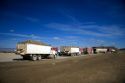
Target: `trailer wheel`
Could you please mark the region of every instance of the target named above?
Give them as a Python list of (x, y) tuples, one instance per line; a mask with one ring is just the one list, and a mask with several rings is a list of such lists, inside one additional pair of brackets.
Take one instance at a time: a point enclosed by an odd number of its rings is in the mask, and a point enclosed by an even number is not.
[(37, 58), (37, 60), (41, 60), (42, 59), (41, 55), (38, 55)]
[(31, 58), (33, 61), (37, 60), (37, 56), (36, 55), (32, 55)]
[(26, 56), (22, 56), (24, 61), (25, 60), (28, 58)]

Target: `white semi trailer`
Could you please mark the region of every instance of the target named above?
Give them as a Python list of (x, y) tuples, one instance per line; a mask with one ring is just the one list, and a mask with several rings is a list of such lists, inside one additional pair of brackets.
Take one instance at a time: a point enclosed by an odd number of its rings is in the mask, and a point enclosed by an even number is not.
[(109, 49), (103, 48), (97, 48), (96, 51), (96, 53), (106, 53), (108, 50)]
[(54, 53), (51, 49), (53, 48), (51, 46), (40, 42), (29, 40), (27, 41), (21, 42), (17, 44), (16, 51), (17, 54), (20, 54), (25, 60), (25, 58), (30, 59), (36, 61), (34, 60), (39, 60), (43, 58), (43, 57), (47, 57), (51, 56), (52, 57), (56, 55)]
[(61, 46), (60, 49), (61, 55), (67, 55), (72, 56), (76, 56), (80, 55), (80, 51), (79, 47), (69, 46)]

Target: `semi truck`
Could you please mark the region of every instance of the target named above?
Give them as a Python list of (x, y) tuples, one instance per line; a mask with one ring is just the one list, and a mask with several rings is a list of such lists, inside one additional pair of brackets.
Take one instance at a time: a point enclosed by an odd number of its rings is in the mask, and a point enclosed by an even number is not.
[(105, 53), (110, 52), (108, 53), (117, 52), (117, 48), (116, 48), (112, 46), (101, 46), (99, 47), (93, 47), (94, 53)]
[(61, 46), (60, 49), (60, 54), (63, 55), (73, 56), (77, 56), (81, 54), (80, 49), (79, 47), (69, 46)]
[(43, 58), (51, 57), (51, 58), (55, 57), (56, 53), (57, 52), (53, 52), (55, 51), (51, 48), (53, 47), (49, 45), (44, 43), (31, 40), (27, 40), (27, 41), (17, 43), (16, 52), (18, 54), (22, 56), (24, 60), (25, 59), (30, 59), (34, 61), (37, 60), (41, 60)]

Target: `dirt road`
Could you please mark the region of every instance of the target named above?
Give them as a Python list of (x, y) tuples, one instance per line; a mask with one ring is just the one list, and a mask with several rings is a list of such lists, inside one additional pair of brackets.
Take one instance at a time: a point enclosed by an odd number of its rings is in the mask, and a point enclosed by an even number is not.
[(1, 62), (0, 65), (0, 83), (125, 83), (125, 54), (108, 54), (104, 55), (88, 56), (86, 56), (77, 57), (71, 58), (54, 60), (40, 61), (34, 61), (36, 62), (30, 61), (26, 61), (8, 62)]

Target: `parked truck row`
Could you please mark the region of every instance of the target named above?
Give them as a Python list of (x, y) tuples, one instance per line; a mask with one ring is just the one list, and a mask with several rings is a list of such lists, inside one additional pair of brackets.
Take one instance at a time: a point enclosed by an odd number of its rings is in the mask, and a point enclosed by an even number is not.
[(16, 53), (22, 56), (24, 60), (25, 59), (30, 59), (34, 61), (37, 60), (41, 60), (43, 58), (56, 58), (57, 55), (62, 56), (80, 56), (82, 54), (90, 54), (102, 52), (106, 53), (108, 51), (115, 51), (115, 49), (113, 48), (109, 48), (107, 49), (106, 47), (102, 47), (98, 48), (100, 47), (86, 48), (81, 48), (73, 46), (60, 46), (60, 49), (56, 47), (52, 47), (52, 46), (41, 42), (30, 40), (26, 40), (28, 41), (25, 41), (17, 43), (16, 49)]

